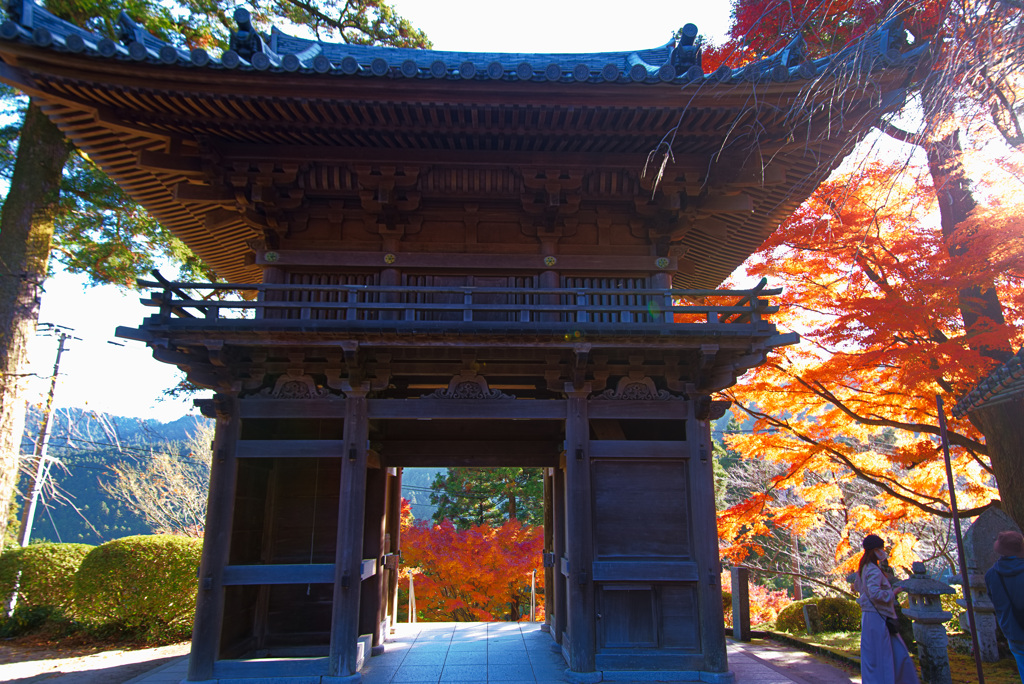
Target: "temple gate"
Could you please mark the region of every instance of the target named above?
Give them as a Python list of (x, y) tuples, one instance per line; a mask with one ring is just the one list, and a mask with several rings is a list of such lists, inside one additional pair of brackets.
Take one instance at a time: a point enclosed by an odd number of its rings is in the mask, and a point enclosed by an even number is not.
[[(797, 336), (778, 334), (764, 282), (743, 291), (715, 289), (833, 169), (872, 122), (897, 103), (921, 48), (909, 51), (895, 23), (853, 51), (815, 62), (796, 45), (745, 67), (704, 73), (691, 24), (675, 44), (631, 53), (508, 55), (413, 50), (326, 43), (252, 29), (244, 9), (230, 50), (218, 57), (160, 42), (123, 15), (119, 40), (95, 35), (22, 1), (0, 29), (1, 79), (31, 95), (71, 140), (217, 271), (224, 283), (145, 282), (154, 312), (139, 328), (118, 328), (119, 336), (147, 342), (157, 360), (179, 366), (193, 382), (216, 392), (200, 406), (217, 424), (189, 681), (358, 681), (362, 661), (385, 646), (395, 615), (402, 468), (417, 466), (538, 466), (544, 468), (549, 522), (546, 529), (547, 625), (566, 658), (570, 681), (599, 681), (603, 673), (649, 671), (682, 681), (728, 682), (713, 492), (710, 424), (726, 407), (710, 397)], [(657, 183), (661, 154), (674, 151)]]

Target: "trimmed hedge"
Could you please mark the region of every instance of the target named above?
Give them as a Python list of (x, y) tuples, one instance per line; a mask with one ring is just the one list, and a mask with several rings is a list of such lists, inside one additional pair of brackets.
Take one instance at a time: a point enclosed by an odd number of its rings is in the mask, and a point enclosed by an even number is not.
[(803, 606), (807, 604), (816, 604), (823, 632), (852, 631), (860, 631), (861, 610), (856, 601), (843, 598), (829, 597), (812, 597), (791, 603), (780, 612), (776, 621), (776, 630), (792, 633), (806, 632), (806, 625), (803, 613)]
[(803, 613), (803, 606), (809, 603), (817, 603), (819, 597), (811, 597), (813, 598), (804, 599), (790, 603), (780, 612), (776, 620), (775, 630), (792, 633), (801, 632), (806, 632), (806, 625)]
[(817, 603), (822, 630), (826, 632), (853, 632), (860, 631), (861, 621), (861, 610), (859, 605), (856, 601), (844, 598), (834, 597), (823, 597)]
[(17, 581), (18, 587), (18, 608), (31, 609), (50, 609), (61, 615), (71, 615), (73, 596), (73, 578), (83, 560), (94, 547), (84, 544), (41, 543), (6, 551), (0, 558), (0, 595), (5, 603), (11, 595)]
[(0, 618), (0, 636), (5, 637), (15, 636), (43, 628), (65, 631), (73, 626), (73, 586), (74, 576), (83, 559), (94, 547), (83, 544), (67, 544), (43, 543), (11, 549), (0, 555), (0, 599), (6, 607), (17, 585), (18, 593), (15, 611), (10, 618)]
[(75, 601), (80, 617), (97, 628), (109, 629), (153, 641), (160, 641), (188, 638), (195, 610), (196, 578), (202, 544), (201, 540), (171, 535), (148, 535), (127, 537), (105, 543), (91, 551), (82, 563), (74, 582)]

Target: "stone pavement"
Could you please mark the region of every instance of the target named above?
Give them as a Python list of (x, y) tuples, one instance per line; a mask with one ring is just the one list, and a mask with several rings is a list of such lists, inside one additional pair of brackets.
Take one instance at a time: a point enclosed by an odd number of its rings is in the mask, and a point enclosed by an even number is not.
[[(363, 684), (444, 684), (450, 682), (517, 684), (552, 684), (564, 682), (565, 662), (553, 648), (553, 641), (547, 633), (540, 631), (540, 623), (419, 623), (401, 625), (387, 642), (384, 654), (368, 660), (362, 671)], [(859, 684), (861, 679), (822, 662), (803, 652), (766, 641), (739, 644), (729, 641), (729, 664), (738, 684)], [(181, 658), (129, 681), (124, 684), (178, 684), (185, 676), (187, 659)], [(659, 681), (655, 671), (640, 679), (614, 680), (622, 684), (635, 684)]]

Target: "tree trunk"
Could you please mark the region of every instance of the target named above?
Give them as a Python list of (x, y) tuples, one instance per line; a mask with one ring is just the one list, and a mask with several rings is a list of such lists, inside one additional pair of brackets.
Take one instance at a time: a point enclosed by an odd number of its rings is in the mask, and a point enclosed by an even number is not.
[[(950, 242), (955, 230), (977, 206), (970, 185), (970, 178), (965, 167), (958, 123), (941, 102), (935, 101), (944, 94), (940, 89), (925, 87), (922, 92), (926, 112), (931, 114), (927, 126), (927, 130), (945, 132), (940, 136), (932, 136), (923, 144), (939, 207), (942, 234), (951, 258), (955, 262), (970, 250), (969, 244)], [(1007, 337), (997, 345), (975, 344), (972, 340), (978, 333), (985, 332), (997, 325), (1004, 325), (1005, 321), (994, 282), (989, 282), (958, 290), (958, 303), (969, 345), (985, 356), (1001, 362), (1007, 361), (1013, 355), (1010, 342)]]
[(17, 482), (21, 441), (25, 418), (24, 390), (26, 377), (28, 344), (35, 333), (43, 285), (46, 275), (62, 170), (71, 150), (58, 128), (32, 102), (27, 110), (9, 190), (0, 215), (0, 515), (0, 541), (5, 537), (9, 512)]
[(802, 571), (800, 554), (799, 539), (797, 535), (791, 532), (790, 534), (794, 561), (793, 590), (793, 594), (794, 600), (803, 600), (803, 586), (801, 576)]
[(1013, 400), (990, 406), (984, 406), (970, 413), (970, 418), (984, 434), (1001, 499), (1001, 508), (1024, 530), (1024, 419), (1024, 396), (1018, 396)]
[[(970, 245), (949, 242), (956, 228), (977, 206), (970, 185), (970, 179), (964, 164), (963, 152), (956, 120), (947, 109), (942, 89), (925, 87), (922, 92), (928, 130), (945, 132), (932, 137), (923, 145), (939, 206), (942, 234), (953, 262), (970, 249)], [(1024, 474), (1020, 401), (972, 412), (970, 418), (984, 434), (988, 453), (1004, 510), (1024, 528)], [(991, 281), (960, 290), (957, 299), (970, 347), (991, 359), (1006, 362), (1013, 353), (1009, 338), (997, 346), (972, 343), (971, 338), (1005, 322), (995, 284)], [(1016, 407), (1016, 413), (1009, 408)]]

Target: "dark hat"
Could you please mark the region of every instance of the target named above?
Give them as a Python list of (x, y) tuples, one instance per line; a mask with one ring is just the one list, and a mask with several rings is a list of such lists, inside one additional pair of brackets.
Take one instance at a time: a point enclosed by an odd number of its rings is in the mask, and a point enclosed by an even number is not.
[(862, 544), (864, 550), (878, 549), (884, 547), (884, 542), (878, 535), (870, 534), (863, 539)]
[(1020, 556), (1024, 550), (1024, 537), (1020, 532), (1012, 531), (1004, 531), (999, 533), (994, 544), (994, 551), (1001, 556)]

